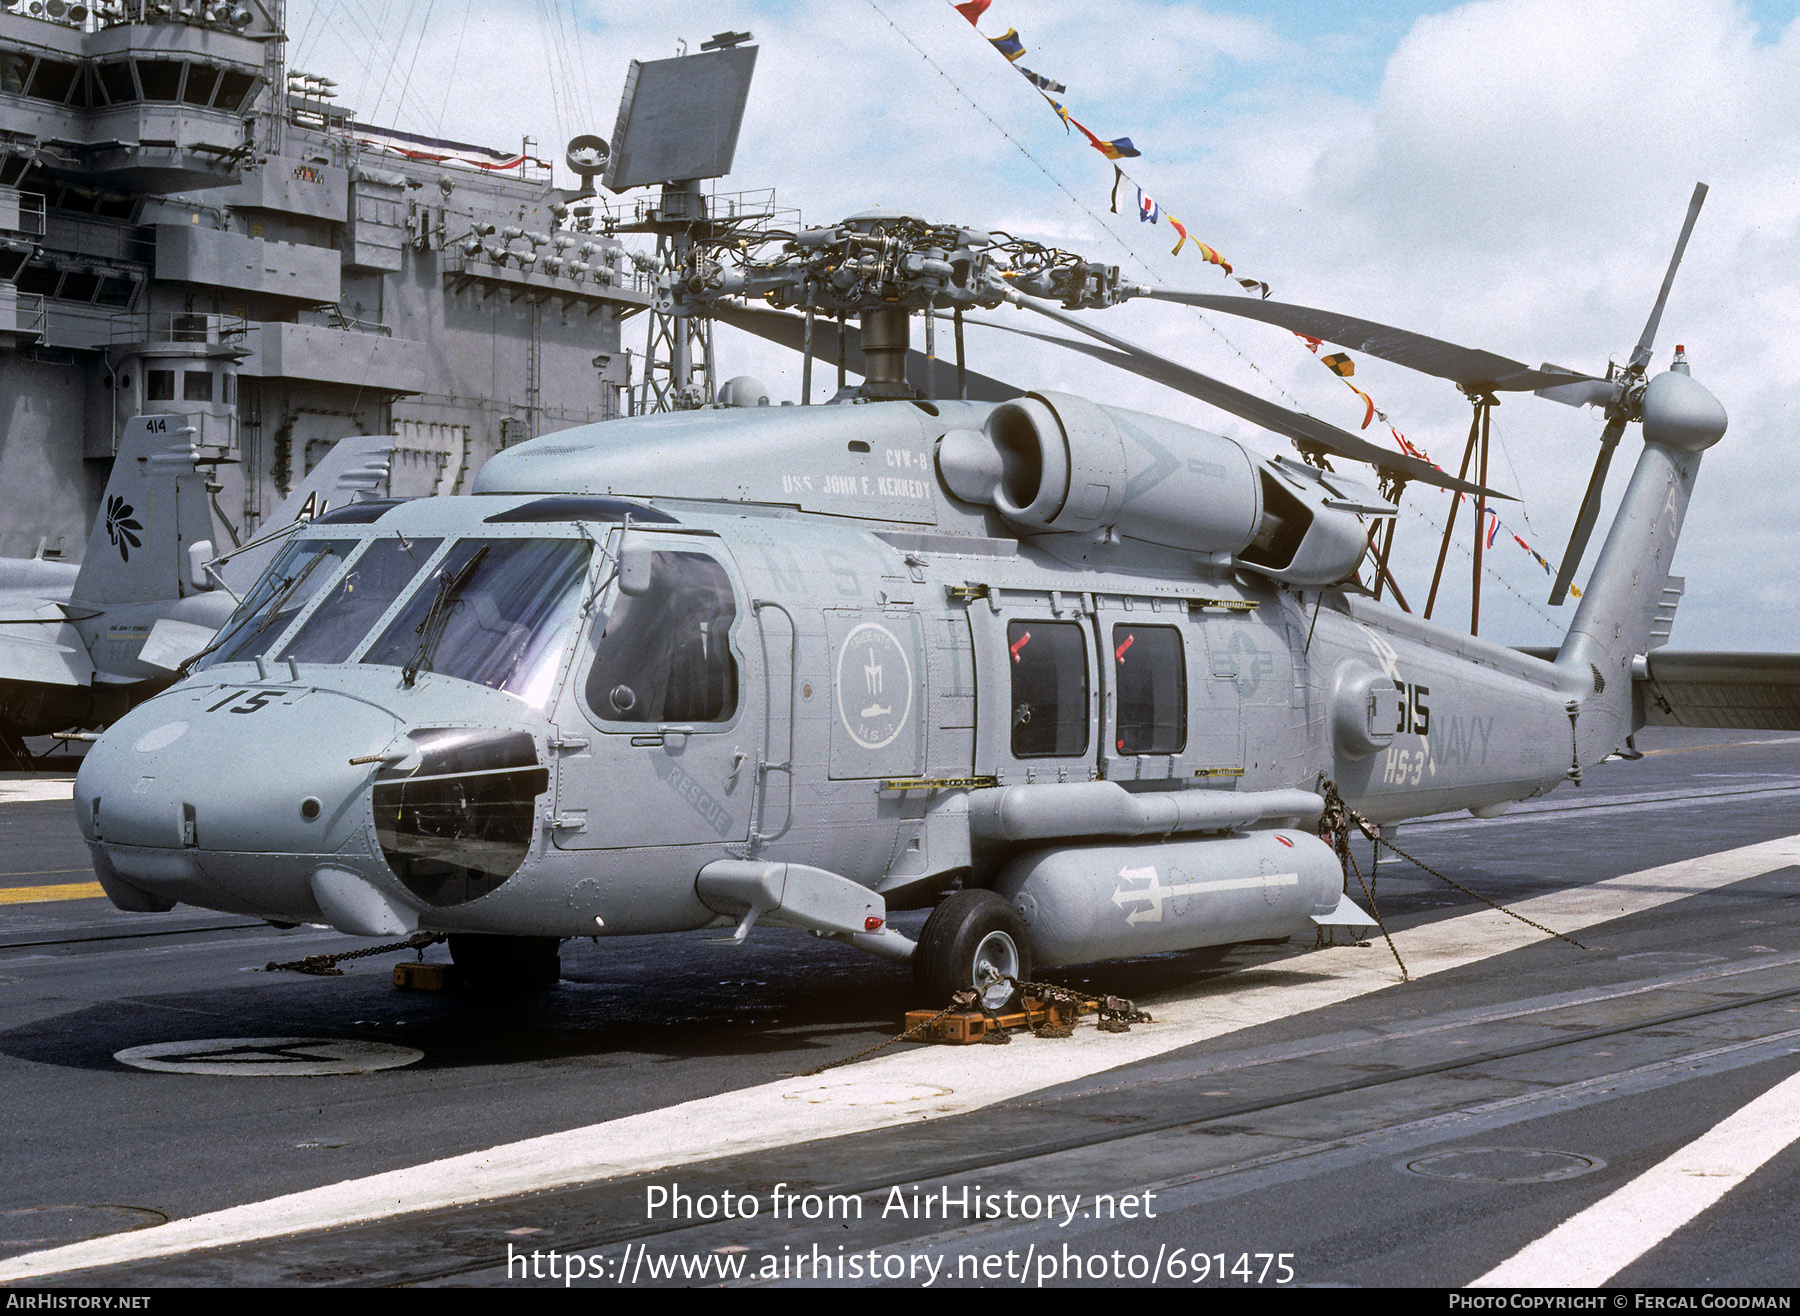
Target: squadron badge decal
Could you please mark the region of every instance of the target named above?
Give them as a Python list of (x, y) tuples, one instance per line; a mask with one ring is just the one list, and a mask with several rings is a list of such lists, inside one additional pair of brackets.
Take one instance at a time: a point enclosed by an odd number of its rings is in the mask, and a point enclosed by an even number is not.
[(143, 529), (142, 524), (134, 518), (134, 508), (118, 495), (113, 495), (108, 500), (105, 523), (109, 540), (119, 550), (122, 560), (128, 562), (130, 548), (141, 547), (142, 542), (137, 533)]
[(841, 644), (836, 666), (836, 703), (842, 723), (856, 744), (866, 750), (878, 750), (892, 743), (907, 726), (912, 699), (913, 679), (905, 648), (884, 625), (870, 622), (856, 626)]

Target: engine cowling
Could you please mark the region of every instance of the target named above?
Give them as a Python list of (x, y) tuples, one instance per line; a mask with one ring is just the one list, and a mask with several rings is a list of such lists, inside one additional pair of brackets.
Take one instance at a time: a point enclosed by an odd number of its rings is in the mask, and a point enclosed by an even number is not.
[[(1239, 563), (1275, 579), (1300, 584), (1333, 584), (1350, 576), (1363, 554), (1367, 533), (1360, 515), (1346, 506), (1342, 492), (1324, 485), (1320, 474), (1291, 463), (1262, 460), (1234, 440), (1155, 416), (1094, 403), (1072, 395), (1045, 392), (1003, 403), (992, 410), (982, 430), (950, 430), (939, 441), (937, 460), (944, 486), (959, 500), (993, 507), (1011, 524), (1027, 532), (1089, 533), (1106, 530), (1149, 543), (1208, 555), (1229, 555)], [(1349, 506), (1366, 507), (1372, 500), (1360, 493), (1348, 499)]]

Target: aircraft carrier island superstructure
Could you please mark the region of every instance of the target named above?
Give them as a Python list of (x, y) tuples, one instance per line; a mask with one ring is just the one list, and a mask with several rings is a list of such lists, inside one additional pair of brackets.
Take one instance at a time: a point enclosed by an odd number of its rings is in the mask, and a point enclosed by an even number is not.
[(80, 556), (124, 421), (143, 412), (184, 413), (219, 458), (215, 509), (245, 538), (338, 437), (394, 433), (393, 494), (457, 493), (490, 454), (532, 436), (623, 414), (629, 407), (630, 357), (620, 349), (621, 320), (651, 305), (653, 290), (590, 203), (555, 188), (549, 168), (522, 149), (517, 155), (374, 128), (334, 102), (328, 80), (285, 69), (281, 5), (191, 0), (7, 0), (0, 8), (0, 556)]

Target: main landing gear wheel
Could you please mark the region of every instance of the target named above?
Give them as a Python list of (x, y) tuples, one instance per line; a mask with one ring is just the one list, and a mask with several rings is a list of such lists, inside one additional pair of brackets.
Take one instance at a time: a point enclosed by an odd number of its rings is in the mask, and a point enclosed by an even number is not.
[(452, 960), (472, 984), (490, 988), (513, 989), (553, 985), (560, 979), (559, 938), (551, 937), (474, 934), (450, 934), (448, 942)]
[(914, 957), (915, 979), (926, 999), (934, 1005), (946, 1004), (955, 992), (971, 987), (979, 988), (983, 1006), (997, 1011), (1012, 1003), (1017, 989), (1005, 979), (1029, 980), (1031, 967), (1028, 934), (1022, 918), (1005, 899), (989, 889), (970, 889), (955, 892), (936, 907), (922, 930)]

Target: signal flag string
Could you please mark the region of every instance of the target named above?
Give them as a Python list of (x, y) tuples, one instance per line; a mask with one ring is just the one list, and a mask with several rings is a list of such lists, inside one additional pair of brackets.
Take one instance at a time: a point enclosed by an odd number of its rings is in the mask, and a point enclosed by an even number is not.
[[(1370, 395), (1349, 381), (1355, 370), (1355, 363), (1348, 353), (1335, 353), (1317, 357), (1324, 340), (1304, 334), (1296, 333), (1312, 354), (1362, 400), (1365, 410), (1361, 428), (1367, 429), (1373, 419), (1380, 418), (1403, 453), (1425, 462), (1438, 470), (1444, 470), (1424, 449), (1410, 442), (1392, 423), (1387, 414), (1379, 409)], [(1551, 563), (1534, 549), (1519, 533), (1503, 525), (1495, 508), (1489, 505), (1486, 510), (1489, 523), (1486, 532), (1486, 547), (1491, 549), (1500, 530), (1505, 527), (1510, 537), (1554, 579), (1556, 572)], [(1582, 597), (1579, 588), (1571, 583), (1570, 592), (1575, 597)], [(1459, 508), (1465, 495), (1458, 491), (1457, 498)]]
[[(994, 48), (1040, 92), (1067, 127), (1080, 131), (1091, 146), (1115, 163), (1110, 212), (1117, 215), (1119, 187), (1128, 181), (1136, 191), (1139, 221), (1154, 223), (1166, 218), (1179, 236), (1172, 254), (1177, 254), (1190, 241), (1206, 261), (1215, 265), (1247, 290), (1258, 292), (1264, 300), (1271, 294), (1268, 283), (1236, 276), (1232, 266), (1216, 249), (1191, 236), (1186, 227), (1144, 191), (1140, 183), (1116, 163), (1121, 158), (1138, 157), (1142, 155), (1130, 138), (1103, 139), (1078, 121), (1050, 92), (1064, 93), (1064, 86), (1019, 64), (1026, 51), (1017, 31), (1010, 27), (1000, 38), (987, 38)], [(1366, 429), (1376, 418), (1381, 420), (1401, 451), (1442, 470), (1426, 451), (1408, 440), (1392, 423), (1388, 415), (1377, 406), (1370, 395), (1349, 381), (1355, 370), (1354, 360), (1345, 352), (1319, 357), (1322, 340), (1296, 333), (1314, 355), (1362, 401), (1364, 413), (1361, 428)], [(1554, 578), (1555, 568), (1518, 533), (1501, 525), (1496, 511), (1489, 507), (1489, 547), (1498, 528), (1505, 528), (1512, 539)], [(992, 0), (952, 1), (952, 7), (979, 31), (979, 20), (991, 6)], [(1509, 592), (1547, 621), (1552, 621), (1489, 566), (1488, 571)], [(1265, 374), (1226, 338), (1227, 345), (1258, 374)], [(909, 43), (944, 77), (949, 78), (908, 36)], [(1015, 144), (1049, 177), (1048, 170), (1015, 140)], [(1272, 378), (1269, 383), (1284, 397), (1289, 395)], [(1010, 141), (1012, 135), (981, 111)], [(980, 112), (980, 107), (958, 86), (958, 91)], [(888, 17), (889, 24), (905, 38), (905, 32)], [(1571, 586), (1571, 593), (1580, 598), (1579, 588)], [(1200, 319), (1218, 334), (1205, 316)], [(1457, 494), (1459, 506), (1464, 495)]]
[[(1165, 219), (1178, 236), (1171, 254), (1179, 254), (1190, 242), (1204, 261), (1216, 266), (1246, 290), (1258, 292), (1265, 300), (1271, 293), (1267, 282), (1235, 275), (1232, 264), (1215, 248), (1193, 236), (1182, 222), (1148, 196), (1141, 184), (1118, 165), (1119, 159), (1136, 158), (1142, 154), (1129, 137), (1103, 138), (1076, 119), (1065, 104), (1054, 97), (1067, 91), (1062, 83), (1036, 73), (1018, 63), (1027, 52), (1016, 28), (1009, 27), (1002, 36), (986, 38), (991, 46), (1036, 88), (1066, 127), (1080, 132), (1091, 147), (1113, 162), (1115, 174), (1111, 212), (1118, 213), (1118, 191), (1121, 180), (1130, 182), (1137, 190), (1140, 221), (1156, 224)], [(993, 0), (968, 0), (951, 6), (979, 31), (979, 22)]]
[[(1100, 231), (1108, 235), (1148, 274), (1154, 273), (1134, 246), (1109, 224), (1103, 216), (1089, 205), (957, 82), (931, 55), (874, 0), (864, 1), (971, 109), (982, 117), (1080, 211), (1089, 217)], [(1194, 311), (1196, 321), (1219, 341), (1278, 398), (1297, 410), (1305, 411), (1303, 405), (1226, 334), (1206, 314)], [(992, 0), (973, 0), (972, 7), (977, 16)]]

